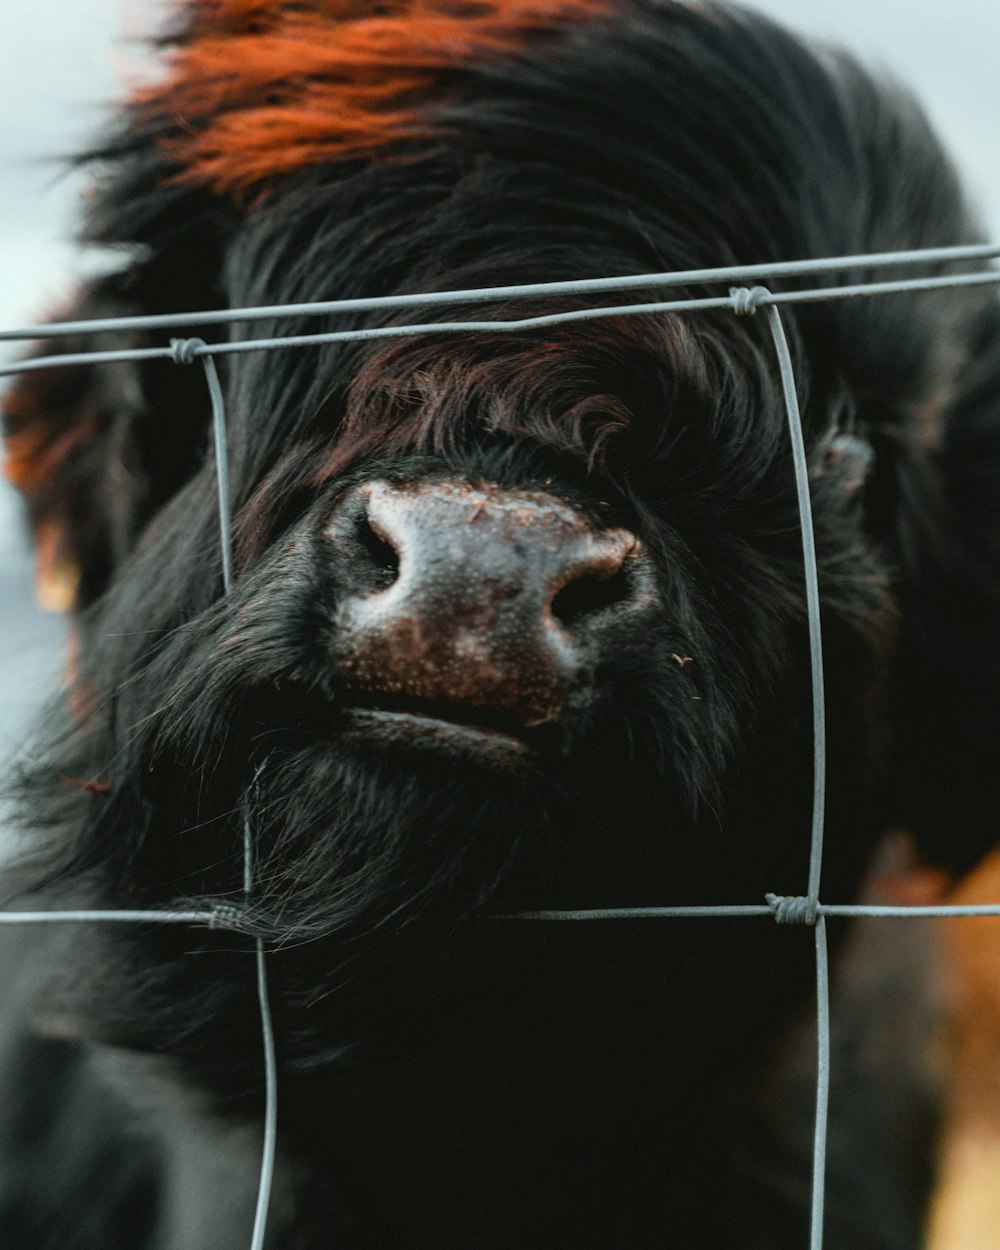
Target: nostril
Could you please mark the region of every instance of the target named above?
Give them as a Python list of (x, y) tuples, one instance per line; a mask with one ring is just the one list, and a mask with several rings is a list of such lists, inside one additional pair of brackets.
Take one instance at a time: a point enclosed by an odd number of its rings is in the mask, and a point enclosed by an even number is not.
[(367, 557), (370, 570), (376, 575), (377, 583), (380, 589), (386, 589), (398, 579), (400, 566), (400, 554), (384, 532), (379, 532), (377, 525), (365, 514), (357, 516), (355, 528), (355, 539)]
[(629, 581), (624, 563), (610, 573), (590, 571), (564, 585), (556, 594), (551, 605), (552, 614), (562, 625), (571, 626), (584, 616), (626, 601), (631, 596)]

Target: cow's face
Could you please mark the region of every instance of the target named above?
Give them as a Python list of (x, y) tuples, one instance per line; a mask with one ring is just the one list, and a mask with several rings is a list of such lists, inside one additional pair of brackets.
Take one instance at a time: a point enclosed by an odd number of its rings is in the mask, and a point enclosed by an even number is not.
[[(116, 724), (114, 748), (148, 816), (149, 889), (223, 896), (237, 887), (244, 821), (256, 840), (259, 915), (278, 933), (360, 933), (427, 915), (450, 919), (500, 909), (754, 900), (779, 879), (793, 888), (804, 854), (811, 749), (801, 562), (793, 476), (767, 358), (751, 333), (734, 326), (702, 348), (686, 325), (650, 320), (528, 340), (431, 339), (377, 349), (326, 377), (324, 401), (308, 409), (295, 386), (316, 376), (293, 354), (256, 358), (229, 378), (235, 513), (235, 589), (220, 594), (212, 459), (162, 512), (118, 575), (87, 631), (81, 697)], [(818, 524), (840, 581), (830, 581), (832, 638), (871, 623), (873, 572), (850, 475), (817, 459)], [(858, 646), (852, 684), (839, 691), (857, 737), (867, 731), (856, 703), (873, 675)], [(290, 381), (276, 415), (247, 400), (277, 372)], [(136, 610), (152, 615), (153, 634), (121, 644)], [(774, 813), (767, 809), (779, 781), (785, 798)], [(331, 370), (322, 352), (309, 363)]]
[[(521, 909), (759, 901), (767, 890), (798, 894), (805, 884), (813, 754), (803, 564), (794, 476), (771, 342), (762, 319), (703, 312), (582, 320), (503, 334), (481, 329), (246, 353), (224, 361), (234, 528), (234, 589), (223, 594), (207, 397), (198, 364), (82, 365), (70, 384), (26, 383), (8, 404), (12, 469), (30, 501), (44, 552), (56, 546), (78, 567), (79, 657), (68, 742), (45, 777), (58, 844), (56, 873), (90, 884), (102, 903), (242, 898), (245, 834), (255, 850), (250, 926), (287, 944), (318, 937), (305, 1004), (341, 986), (346, 945)], [(233, 13), (231, 96), (217, 94), (215, 18), (205, 9), (209, 39), (194, 29), (166, 85), (136, 102), (89, 221), (93, 237), (133, 248), (128, 265), (85, 290), (79, 316), (267, 305), (463, 289), (809, 255), (818, 246), (787, 186), (811, 187), (813, 143), (771, 184), (758, 177), (782, 147), (764, 116), (734, 145), (728, 96), (706, 113), (700, 68), (697, 92), (636, 60), (649, 99), (671, 98), (636, 118), (632, 100), (617, 87), (588, 105), (605, 44), (598, 29), (553, 38), (532, 60), (472, 65), (448, 83), (427, 121), (360, 148), (317, 145), (255, 153), (239, 120), (260, 98), (241, 60), (244, 12)], [(826, 878), (832, 896), (848, 897), (880, 820), (886, 658), (892, 642), (896, 496), (841, 436), (880, 432), (888, 460), (921, 462), (929, 438), (898, 438), (910, 410), (936, 388), (947, 343), (928, 319), (916, 334), (905, 312), (882, 328), (894, 351), (856, 349), (867, 334), (836, 313), (787, 313), (806, 430), (829, 672), (831, 823), (844, 831)], [(418, 320), (454, 323), (581, 310), (576, 296), (282, 318), (216, 332), (268, 338)], [(717, 20), (682, 4), (669, 20), (715, 45)], [(273, 21), (302, 37), (299, 8), (276, 7)], [(734, 25), (725, 55), (756, 63)], [(364, 69), (358, 101), (385, 115)], [(162, 334), (145, 329), (121, 342), (162, 346)], [(629, 18), (615, 37), (644, 41)], [(580, 148), (577, 117), (592, 125)], [(211, 156), (221, 136), (228, 164)]]

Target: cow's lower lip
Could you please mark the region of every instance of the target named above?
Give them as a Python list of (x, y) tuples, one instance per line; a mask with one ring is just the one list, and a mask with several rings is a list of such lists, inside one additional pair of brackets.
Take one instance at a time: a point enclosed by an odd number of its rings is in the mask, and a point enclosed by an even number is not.
[(500, 729), (481, 724), (457, 721), (429, 713), (373, 707), (354, 706), (342, 710), (350, 726), (360, 729), (370, 728), (387, 733), (395, 738), (433, 746), (436, 740), (441, 746), (463, 746), (482, 752), (527, 755), (533, 749), (523, 739)]

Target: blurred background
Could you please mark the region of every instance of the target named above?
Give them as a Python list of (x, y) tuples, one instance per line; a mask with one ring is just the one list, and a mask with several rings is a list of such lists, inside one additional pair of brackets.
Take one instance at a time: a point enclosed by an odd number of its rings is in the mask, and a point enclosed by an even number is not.
[[(102, 259), (82, 254), (71, 242), (82, 187), (78, 178), (62, 171), (60, 159), (82, 147), (99, 130), (107, 107), (149, 69), (142, 41), (162, 23), (166, 0), (48, 0), (43, 9), (23, 2), (6, 6), (0, 63), (0, 327), (9, 328), (37, 321), (58, 306), (79, 276)], [(1000, 86), (996, 50), (1000, 45), (1000, 5), (994, 0), (824, 0), (757, 0), (756, 6), (803, 33), (842, 43), (868, 62), (883, 65), (917, 91), (957, 163), (991, 236), (1000, 240), (1000, 161), (997, 157)], [(0, 782), (7, 775), (13, 757), (25, 749), (25, 731), (32, 712), (56, 687), (62, 662), (64, 632), (62, 620), (35, 607), (30, 565), (14, 501), (8, 487), (0, 485)]]

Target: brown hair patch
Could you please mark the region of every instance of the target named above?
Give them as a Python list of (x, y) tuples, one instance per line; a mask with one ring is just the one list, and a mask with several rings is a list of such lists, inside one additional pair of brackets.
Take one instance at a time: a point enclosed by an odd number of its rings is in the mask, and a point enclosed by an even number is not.
[(566, 20), (607, 12), (608, 0), (475, 0), (469, 4), (439, 0), (306, 0), (195, 0), (188, 36), (167, 54), (166, 80), (137, 94), (137, 105), (168, 125), (164, 145), (181, 167), (180, 177), (198, 181), (221, 193), (244, 192), (295, 170), (327, 160), (370, 156), (394, 141), (425, 138), (433, 132), (426, 110), (445, 72), (513, 53)]

